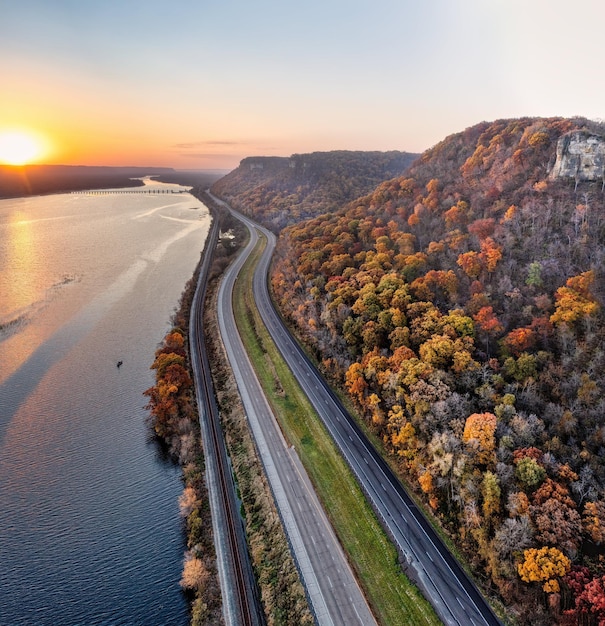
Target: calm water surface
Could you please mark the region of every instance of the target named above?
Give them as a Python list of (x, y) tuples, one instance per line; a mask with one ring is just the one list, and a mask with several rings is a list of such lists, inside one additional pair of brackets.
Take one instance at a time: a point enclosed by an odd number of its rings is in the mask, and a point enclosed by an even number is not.
[[(198, 261), (209, 226), (208, 210), (190, 194), (136, 194), (90, 195), (82, 193), (0, 201), (0, 625), (186, 625), (189, 612), (178, 586), (184, 549), (177, 500), (181, 491), (180, 470), (162, 460), (147, 436), (143, 391), (153, 384), (152, 356), (167, 329), (180, 295)], [(167, 190), (177, 186), (152, 184)]]

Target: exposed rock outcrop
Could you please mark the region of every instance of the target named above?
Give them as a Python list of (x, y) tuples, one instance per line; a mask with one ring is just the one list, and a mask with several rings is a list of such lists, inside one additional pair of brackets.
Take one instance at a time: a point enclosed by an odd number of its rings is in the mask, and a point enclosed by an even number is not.
[(561, 136), (557, 144), (556, 161), (550, 174), (551, 179), (564, 178), (576, 179), (576, 183), (582, 181), (595, 181), (604, 180), (605, 172), (605, 137), (583, 130), (576, 130)]

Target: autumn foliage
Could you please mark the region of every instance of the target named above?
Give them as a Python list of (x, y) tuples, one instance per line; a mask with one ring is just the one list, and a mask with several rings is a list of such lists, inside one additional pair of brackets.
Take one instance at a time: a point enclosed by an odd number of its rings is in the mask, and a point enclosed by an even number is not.
[(594, 280), (594, 271), (590, 270), (577, 276), (573, 276), (568, 279), (565, 286), (558, 288), (555, 294), (556, 304), (555, 311), (550, 318), (551, 322), (557, 324), (573, 324), (581, 320), (595, 315), (599, 310), (599, 306), (591, 292), (590, 288)]
[(192, 553), (188, 552), (185, 558), (182, 576), (180, 582), (181, 587), (186, 590), (196, 591), (202, 593), (209, 577), (209, 574), (202, 559), (195, 557)]
[(544, 591), (552, 593), (560, 591), (559, 579), (568, 573), (571, 565), (570, 560), (557, 549), (552, 547), (544, 547), (540, 549), (529, 549), (524, 551), (523, 560), (518, 566), (519, 575), (524, 582), (538, 582), (543, 583), (542, 587)]
[(372, 191), (383, 180), (399, 175), (419, 155), (403, 152), (365, 152), (344, 151), (316, 152), (309, 154), (295, 154), (290, 157), (249, 157), (243, 160), (238, 168), (212, 185), (212, 193), (228, 200), (234, 208), (262, 220), (270, 227), (281, 227), (298, 220), (318, 215), (332, 210), (344, 201), (353, 200)]
[(486, 464), (495, 461), (494, 451), (496, 446), (495, 434), (497, 423), (497, 417), (491, 413), (486, 413), (480, 414), (474, 413), (466, 419), (462, 440), (475, 451), (477, 463)]
[(184, 337), (181, 330), (175, 329), (164, 337), (163, 345), (156, 351), (155, 360), (151, 367), (156, 371), (156, 384), (143, 393), (149, 398), (147, 407), (150, 412), (150, 421), (156, 435), (167, 443), (172, 454), (184, 463), (191, 460), (196, 451), (195, 432), (191, 422), (194, 417), (193, 392), (193, 385), (187, 366)]
[[(605, 388), (605, 199), (601, 181), (579, 183), (549, 177), (559, 137), (579, 127), (605, 136), (605, 128), (585, 119), (522, 119), (483, 123), (447, 138), (422, 155), (403, 175), (380, 183), (373, 191), (351, 202), (349, 198), (306, 221), (296, 221), (306, 213), (296, 210), (280, 236), (271, 276), (274, 299), (301, 339), (309, 345), (336, 384), (342, 385), (406, 482), (419, 493), (492, 594), (498, 594), (522, 623), (553, 624), (568, 618), (567, 610), (585, 611), (594, 624), (599, 617), (598, 581), (591, 588), (596, 593), (582, 596), (565, 582), (575, 567), (587, 567), (592, 582), (605, 576), (605, 400), (601, 391)], [(259, 200), (259, 216), (276, 225)]]

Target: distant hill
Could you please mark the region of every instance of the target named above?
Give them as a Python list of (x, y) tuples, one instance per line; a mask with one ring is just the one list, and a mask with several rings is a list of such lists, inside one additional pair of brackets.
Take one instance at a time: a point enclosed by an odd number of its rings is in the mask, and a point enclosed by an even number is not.
[(176, 169), (166, 173), (152, 176), (152, 179), (160, 182), (176, 184), (196, 188), (207, 189), (215, 182), (230, 172), (230, 170), (215, 169), (209, 170), (184, 170)]
[(44, 165), (29, 165), (27, 166), (0, 166), (0, 198), (4, 198), (62, 192), (96, 188), (133, 187), (142, 185), (141, 181), (131, 179), (152, 175), (169, 174), (173, 168), (143, 167), (106, 167), (84, 166)]
[[(388, 456), (465, 555), (487, 594), (499, 596), (519, 624), (605, 624), (605, 126), (585, 119), (525, 118), (481, 123), (445, 139), (416, 160), (403, 175), (378, 185), (372, 192), (335, 211), (290, 226), (281, 232), (272, 277), (273, 292), (280, 308), (315, 353), (323, 368), (349, 395)], [(240, 188), (237, 197), (263, 198)], [(280, 211), (288, 213), (287, 197)]]
[(270, 227), (278, 229), (302, 219), (338, 210), (349, 201), (368, 193), (381, 182), (403, 173), (418, 155), (404, 152), (331, 151), (306, 154), (296, 154), (289, 157), (250, 157), (242, 160), (238, 168), (212, 185), (212, 192), (231, 204), (235, 208), (257, 219)]

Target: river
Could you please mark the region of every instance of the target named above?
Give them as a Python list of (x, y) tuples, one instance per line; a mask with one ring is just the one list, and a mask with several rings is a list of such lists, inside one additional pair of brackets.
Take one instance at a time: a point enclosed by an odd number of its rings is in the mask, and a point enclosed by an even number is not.
[[(184, 548), (177, 502), (182, 488), (179, 469), (163, 459), (146, 431), (143, 391), (153, 384), (153, 354), (167, 330), (184, 286), (198, 262), (210, 222), (207, 208), (189, 194), (95, 194), (80, 193), (0, 200), (0, 625), (5, 626), (146, 625), (186, 625), (189, 613), (179, 585)], [(180, 188), (146, 181), (146, 185), (168, 190)]]

